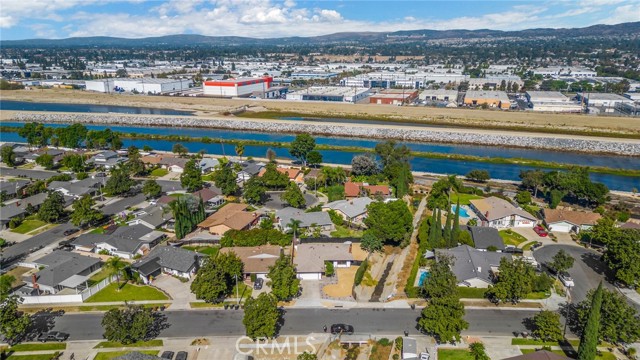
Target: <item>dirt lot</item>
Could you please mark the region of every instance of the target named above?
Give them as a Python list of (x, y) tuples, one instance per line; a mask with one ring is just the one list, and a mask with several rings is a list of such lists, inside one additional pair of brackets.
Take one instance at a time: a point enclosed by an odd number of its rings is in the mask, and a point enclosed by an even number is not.
[(323, 290), (327, 295), (333, 297), (337, 298), (341, 298), (351, 296), (355, 275), (358, 268), (357, 266), (352, 266), (348, 268), (336, 268), (336, 275), (338, 279), (338, 283), (334, 284), (326, 285)]
[(478, 126), (511, 126), (556, 129), (574, 129), (582, 131), (592, 130), (640, 134), (640, 121), (633, 118), (568, 114), (554, 114), (492, 110), (450, 109), (419, 107), (403, 107), (379, 105), (359, 104), (295, 102), (291, 101), (263, 101), (252, 99), (220, 99), (197, 97), (157, 97), (153, 96), (101, 94), (77, 90), (54, 89), (42, 90), (2, 91), (1, 100), (16, 100), (27, 101), (101, 104), (131, 106), (166, 108), (195, 111), (198, 116), (211, 116), (247, 106), (249, 110), (291, 112), (322, 116), (375, 116), (416, 121), (435, 121), (442, 124)]

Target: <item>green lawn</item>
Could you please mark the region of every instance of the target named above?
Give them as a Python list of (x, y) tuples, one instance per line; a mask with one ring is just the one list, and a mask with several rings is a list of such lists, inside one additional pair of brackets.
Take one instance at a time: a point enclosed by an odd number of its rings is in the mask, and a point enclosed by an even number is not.
[(219, 248), (215, 246), (184, 246), (181, 248), (188, 250), (195, 251), (208, 255), (212, 256), (217, 254), (219, 252)]
[(517, 246), (527, 240), (526, 239), (525, 237), (511, 230), (501, 230), (503, 231), (499, 231), (499, 234), (502, 238), (506, 246), (507, 245), (512, 245)]
[(33, 351), (56, 350), (62, 350), (66, 349), (66, 343), (21, 343), (23, 344), (18, 344), (11, 347), (10, 350), (15, 352), (24, 351)]
[(11, 231), (15, 233), (24, 234), (28, 233), (34, 230), (43, 226), (47, 225), (47, 223), (43, 221), (35, 219), (32, 219), (28, 220), (24, 220), (19, 226), (12, 230)]
[(550, 296), (550, 293), (540, 292), (533, 292), (526, 295), (525, 299), (534, 300), (546, 299), (547, 298)]
[(89, 286), (93, 286), (94, 284), (98, 283), (108, 277), (110, 273), (110, 269), (106, 268), (108, 267), (103, 267), (96, 273), (90, 277), (88, 281), (89, 285)]
[(237, 289), (236, 288), (236, 286), (234, 286), (232, 292), (229, 297), (234, 298), (236, 298), (236, 289), (237, 290), (238, 296), (242, 299), (248, 298), (251, 297), (252, 293), (252, 287), (251, 287), (247, 285), (243, 282), (239, 282), (237, 285)]
[(25, 355), (13, 354), (9, 356), (6, 360), (50, 360), (54, 358), (54, 353), (49, 353), (51, 354), (37, 354)]
[(335, 238), (339, 238), (358, 237), (362, 237), (363, 232), (359, 230), (353, 230), (343, 226), (336, 226), (336, 230), (332, 232), (331, 233), (330, 235)]
[(141, 341), (134, 343), (126, 345), (122, 344), (118, 342), (114, 342), (104, 341), (95, 346), (94, 349), (107, 348), (133, 347), (159, 347), (163, 346), (163, 341), (159, 339), (155, 339), (153, 340), (145, 341)]
[(458, 286), (458, 291), (460, 298), (481, 299), (485, 298), (485, 293), (487, 289), (478, 288), (474, 288), (462, 286)]
[[(560, 346), (561, 344), (557, 342), (549, 341), (544, 341), (536, 339), (530, 338), (525, 339), (523, 338), (513, 338), (511, 344), (514, 345), (532, 345), (555, 346)], [(568, 340), (568, 343), (573, 346), (576, 347), (580, 344), (578, 339)]]
[[(94, 358), (94, 360), (108, 360), (113, 359), (132, 352), (133, 351), (113, 351), (109, 352), (98, 352)], [(158, 355), (159, 351), (155, 350), (140, 350), (142, 351), (138, 351), (138, 352), (150, 355)]]
[(451, 194), (451, 204), (457, 204), (458, 198), (460, 202), (460, 205), (468, 205), (470, 204), (470, 200), (478, 199), (482, 199), (484, 197), (473, 194), (462, 194), (455, 193)]
[(166, 175), (170, 172), (166, 169), (160, 168), (156, 169), (154, 169), (150, 174), (150, 176), (159, 177), (161, 177)]
[(222, 303), (216, 303), (198, 302), (190, 302), (190, 307), (193, 308), (216, 308), (223, 307), (224, 304)]
[(455, 349), (438, 349), (438, 360), (475, 360), (471, 353), (467, 350)]
[(150, 286), (138, 286), (126, 283), (118, 292), (118, 284), (114, 282), (86, 300), (87, 303), (104, 302), (129, 301), (152, 300), (166, 300), (168, 299), (166, 295), (160, 291)]
[(104, 228), (100, 227), (94, 229), (89, 233), (96, 234), (104, 234)]
[(529, 251), (531, 248), (536, 242), (537, 241), (532, 241), (527, 243), (522, 246), (523, 251)]

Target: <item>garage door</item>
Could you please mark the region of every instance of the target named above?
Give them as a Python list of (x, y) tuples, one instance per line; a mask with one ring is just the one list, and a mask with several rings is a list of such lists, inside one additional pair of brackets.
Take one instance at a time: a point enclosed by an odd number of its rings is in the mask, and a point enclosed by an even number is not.
[(550, 226), (550, 230), (553, 232), (563, 232), (567, 233), (570, 232), (571, 228), (571, 225), (567, 224), (555, 224)]

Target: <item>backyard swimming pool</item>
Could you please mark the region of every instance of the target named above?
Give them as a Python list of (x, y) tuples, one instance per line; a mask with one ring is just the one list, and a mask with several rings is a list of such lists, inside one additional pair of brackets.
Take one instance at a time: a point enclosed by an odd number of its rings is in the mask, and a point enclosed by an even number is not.
[(421, 287), (423, 286), (425, 280), (430, 276), (429, 272), (425, 269), (419, 269), (419, 277), (418, 286)]
[[(463, 218), (470, 218), (470, 216), (466, 209), (462, 207), (460, 207), (459, 214), (460, 217)], [(456, 205), (452, 205), (451, 209), (454, 214), (456, 211), (457, 206)]]

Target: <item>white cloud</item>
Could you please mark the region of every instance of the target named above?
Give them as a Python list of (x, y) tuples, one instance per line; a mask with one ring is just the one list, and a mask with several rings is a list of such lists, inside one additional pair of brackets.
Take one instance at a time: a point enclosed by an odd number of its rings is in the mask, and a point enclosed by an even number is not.
[(602, 23), (607, 24), (615, 24), (627, 22), (633, 22), (640, 21), (640, 9), (639, 11), (640, 2), (635, 3), (616, 7), (611, 16), (603, 20)]

